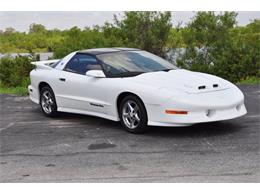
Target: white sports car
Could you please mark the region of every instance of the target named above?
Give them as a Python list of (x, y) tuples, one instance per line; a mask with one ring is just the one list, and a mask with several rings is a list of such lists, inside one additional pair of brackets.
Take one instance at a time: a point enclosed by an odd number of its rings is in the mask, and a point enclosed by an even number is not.
[(121, 121), (122, 125), (130, 132), (135, 133), (143, 132), (147, 126), (187, 126), (197, 123), (218, 121), (236, 118), (246, 114), (247, 112), (244, 103), (244, 96), (240, 90), (233, 84), (223, 79), (212, 75), (180, 69), (176, 67), (167, 61), (157, 56), (143, 50), (128, 48), (100, 48), (74, 52), (59, 60), (53, 60), (33, 62), (37, 67), (30, 73), (31, 84), (28, 88), (31, 100), (40, 105), (44, 114), (48, 116), (54, 116), (59, 112), (66, 112), (83, 114), (96, 116), (116, 121)]

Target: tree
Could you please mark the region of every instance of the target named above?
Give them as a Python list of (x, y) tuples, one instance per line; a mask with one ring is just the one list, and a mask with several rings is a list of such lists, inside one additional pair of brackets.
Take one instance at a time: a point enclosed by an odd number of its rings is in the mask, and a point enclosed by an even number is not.
[(128, 45), (131, 47), (135, 47), (140, 48), (161, 56), (164, 56), (166, 43), (171, 29), (171, 12), (125, 12), (125, 15), (121, 21), (116, 18), (116, 24), (121, 30), (121, 34), (126, 45)]
[(5, 35), (11, 35), (16, 32), (14, 28), (10, 27), (9, 27), (5, 29), (4, 34)]
[(91, 48), (106, 47), (106, 41), (102, 32), (101, 33), (99, 29), (93, 28), (95, 29), (90, 29), (82, 30), (76, 27), (74, 27), (67, 31), (65, 36), (64, 39), (62, 39), (60, 43), (59, 43), (54, 46), (54, 53), (56, 58), (64, 57), (64, 56), (73, 51), (74, 51)]
[(226, 12), (216, 15), (215, 12), (198, 12), (192, 20), (187, 26), (188, 30), (184, 35), (184, 40), (187, 46), (186, 51), (182, 59), (177, 63), (181, 66), (193, 70), (211, 73), (215, 74), (234, 81), (238, 79), (234, 72), (234, 65), (231, 61), (232, 57), (232, 38), (230, 34), (236, 23), (236, 18), (237, 14), (234, 12)]
[(124, 44), (130, 47), (134, 47), (143, 49), (164, 57), (166, 44), (171, 28), (171, 12), (147, 12), (149, 11), (141, 12), (136, 12), (130, 11), (132, 12), (125, 12), (125, 15), (122, 20), (119, 21), (115, 15), (115, 23), (116, 27), (120, 29), (121, 33), (120, 34), (123, 40)]
[(166, 45), (166, 46), (168, 49), (181, 48), (186, 47), (183, 37), (183, 35), (187, 29), (188, 28), (182, 28), (176, 27), (178, 28), (172, 28), (170, 31)]
[(29, 29), (29, 33), (39, 33), (47, 31), (46, 30), (44, 25), (40, 24), (39, 24), (34, 23), (30, 25)]
[(104, 36), (106, 43), (107, 46), (110, 47), (124, 47), (126, 46), (124, 42), (122, 34), (121, 29), (113, 24), (106, 22), (104, 26), (102, 26), (101, 30)]

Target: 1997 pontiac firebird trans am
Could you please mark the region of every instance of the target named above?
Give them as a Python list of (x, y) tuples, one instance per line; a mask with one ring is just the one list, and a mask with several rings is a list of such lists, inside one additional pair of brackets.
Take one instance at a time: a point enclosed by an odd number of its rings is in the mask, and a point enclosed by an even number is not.
[(212, 75), (180, 69), (176, 67), (167, 61), (157, 56), (143, 50), (128, 48), (100, 48), (74, 52), (59, 60), (53, 60), (33, 62), (36, 67), (30, 74), (31, 83), (28, 87), (31, 100), (40, 105), (44, 114), (48, 116), (54, 116), (59, 112), (66, 112), (90, 115), (101, 117), (115, 121), (120, 121), (125, 128), (130, 132), (137, 133), (143, 132), (147, 126), (187, 126), (197, 123), (218, 121), (236, 118), (246, 114), (247, 112), (244, 103), (244, 96), (240, 90), (233, 84), (221, 78)]

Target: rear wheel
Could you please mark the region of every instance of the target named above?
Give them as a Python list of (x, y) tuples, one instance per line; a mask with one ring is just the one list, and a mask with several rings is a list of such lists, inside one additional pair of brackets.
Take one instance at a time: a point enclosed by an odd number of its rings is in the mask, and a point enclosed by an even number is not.
[(57, 111), (57, 106), (54, 93), (50, 87), (48, 86), (44, 87), (43, 87), (40, 92), (40, 105), (42, 110), (45, 115), (51, 117), (56, 116), (58, 112)]
[(146, 110), (141, 100), (137, 97), (133, 95), (128, 95), (121, 101), (119, 111), (120, 119), (121, 123), (125, 128), (128, 132), (135, 133), (142, 133), (146, 131), (147, 129), (147, 115)]

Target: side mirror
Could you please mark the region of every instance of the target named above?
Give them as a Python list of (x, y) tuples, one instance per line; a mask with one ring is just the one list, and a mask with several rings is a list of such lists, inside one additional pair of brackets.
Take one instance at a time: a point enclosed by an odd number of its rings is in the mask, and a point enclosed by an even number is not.
[(101, 70), (90, 70), (86, 72), (86, 76), (97, 78), (105, 78), (106, 77), (103, 71)]

